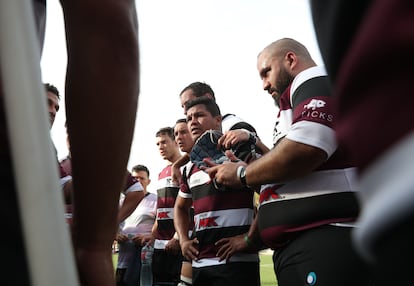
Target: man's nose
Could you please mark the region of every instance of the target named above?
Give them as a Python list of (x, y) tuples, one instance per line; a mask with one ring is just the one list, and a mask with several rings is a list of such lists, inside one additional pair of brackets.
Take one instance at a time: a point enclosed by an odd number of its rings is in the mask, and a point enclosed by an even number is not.
[(51, 116), (55, 117), (56, 115), (56, 111), (53, 107), (49, 107), (49, 112), (50, 116)]
[(263, 89), (266, 91), (270, 89), (270, 85), (268, 81), (267, 80), (263, 80)]

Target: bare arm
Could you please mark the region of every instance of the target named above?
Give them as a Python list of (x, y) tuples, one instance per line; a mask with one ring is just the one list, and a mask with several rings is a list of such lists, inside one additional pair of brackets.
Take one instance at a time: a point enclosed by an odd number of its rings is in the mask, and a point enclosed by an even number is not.
[(298, 178), (308, 174), (327, 160), (327, 155), (325, 151), (315, 147), (287, 139), (283, 139), (276, 147), (259, 159), (253, 162), (246, 167), (246, 181), (248, 185), (253, 185), (255, 186), (267, 183), (278, 182), (283, 182)]
[(155, 237), (157, 236), (158, 223), (157, 218), (154, 222), (151, 232), (152, 236)]
[[(224, 133), (222, 137), (219, 139), (218, 144), (226, 149), (230, 149), (238, 143), (243, 142), (247, 142), (249, 139), (252, 133), (249, 131), (245, 129), (234, 129), (236, 130), (231, 130)], [(253, 135), (256, 141), (255, 145), (261, 150), (263, 154), (267, 153), (270, 149), (261, 141), (259, 137)]]
[(186, 153), (185, 153), (177, 160), (172, 164), (172, 169), (171, 173), (172, 181), (177, 184), (179, 184), (181, 180), (182, 175), (180, 169), (180, 167), (184, 166), (190, 159), (189, 155)]
[(187, 259), (192, 260), (196, 260), (198, 255), (198, 251), (195, 245), (199, 242), (196, 239), (192, 240), (189, 239), (188, 234), (190, 224), (189, 211), (192, 203), (192, 199), (187, 199), (177, 196), (176, 202), (174, 208), (174, 224), (176, 231), (178, 234), (182, 253)]
[(143, 191), (133, 191), (135, 192), (130, 192), (126, 194), (125, 198), (118, 212), (118, 224), (125, 220), (136, 208), (141, 201), (144, 197), (145, 196)]
[[(91, 0), (61, 0), (65, 19), (68, 59), (66, 86), (66, 99), (67, 121), (73, 164), (74, 195), (73, 240), (78, 269), (82, 285), (115, 285), (111, 253), (111, 246), (115, 236), (118, 210), (119, 191), (124, 186), (124, 180), (134, 129), (139, 88), (138, 35), (135, 1), (131, 0), (122, 1), (114, 0), (95, 1)], [(102, 177), (101, 166), (105, 166), (105, 176)]]
[(261, 139), (257, 137), (256, 145), (262, 152), (262, 154), (265, 154), (269, 152), (271, 150), (260, 140)]
[[(257, 186), (268, 183), (282, 182), (294, 179), (306, 175), (319, 166), (327, 159), (327, 155), (325, 151), (315, 147), (297, 142), (287, 139), (283, 139), (276, 147), (260, 158), (246, 166), (246, 181), (249, 186)], [(241, 162), (237, 163), (227, 163), (210, 167), (207, 171), (211, 177), (216, 177), (217, 183), (240, 188), (241, 184), (236, 171), (239, 165), (245, 165)]]
[(189, 239), (188, 235), (189, 225), (190, 225), (189, 216), (188, 216), (192, 201), (191, 199), (186, 199), (179, 196), (177, 196), (174, 208), (174, 226), (179, 237), (180, 241), (187, 240)]
[(63, 186), (63, 192), (65, 204), (72, 204), (73, 188), (73, 184), (72, 180), (68, 180)]

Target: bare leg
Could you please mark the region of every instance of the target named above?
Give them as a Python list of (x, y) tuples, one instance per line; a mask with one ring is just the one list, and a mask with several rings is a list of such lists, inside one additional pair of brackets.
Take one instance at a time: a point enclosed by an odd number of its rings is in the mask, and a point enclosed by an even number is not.
[(68, 64), (66, 84), (66, 99), (68, 131), (70, 138), (75, 193), (74, 198), (73, 237), (77, 264), (82, 284), (89, 285), (115, 285), (111, 253), (111, 247), (115, 234), (119, 195), (125, 181), (125, 172), (130, 150), (134, 128), (139, 89), (138, 31), (135, 4), (134, 0), (105, 0), (101, 1), (85, 0), (62, 0), (65, 21), (68, 53)]

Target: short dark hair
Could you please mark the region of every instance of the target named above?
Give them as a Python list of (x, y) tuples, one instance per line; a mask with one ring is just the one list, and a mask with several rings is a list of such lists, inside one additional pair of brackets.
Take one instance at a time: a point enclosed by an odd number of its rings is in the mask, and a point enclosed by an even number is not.
[(60, 101), (60, 95), (58, 89), (53, 85), (48, 83), (44, 83), (44, 86), (47, 92), (50, 92), (55, 94)]
[(194, 94), (195, 97), (201, 97), (206, 95), (207, 93), (210, 94), (214, 101), (215, 99), (215, 97), (214, 92), (210, 86), (210, 85), (207, 84), (202, 82), (193, 82), (182, 90), (180, 94), (180, 97), (185, 91), (190, 90), (192, 90)]
[(159, 129), (156, 133), (155, 137), (160, 137), (162, 135), (168, 135), (171, 139), (175, 140), (174, 131), (175, 130), (171, 127), (164, 127), (160, 129)]
[(180, 123), (186, 123), (187, 122), (185, 118), (181, 118), (177, 120), (175, 124), (176, 125)]
[(147, 173), (148, 178), (150, 177), (150, 173), (148, 168), (146, 166), (138, 164), (138, 165), (133, 166), (132, 168), (132, 172), (136, 172), (143, 171)]
[(193, 106), (201, 104), (205, 106), (208, 112), (210, 112), (213, 117), (222, 115), (221, 114), (220, 109), (216, 102), (212, 99), (208, 97), (203, 97), (196, 98), (185, 103), (185, 109), (188, 110)]

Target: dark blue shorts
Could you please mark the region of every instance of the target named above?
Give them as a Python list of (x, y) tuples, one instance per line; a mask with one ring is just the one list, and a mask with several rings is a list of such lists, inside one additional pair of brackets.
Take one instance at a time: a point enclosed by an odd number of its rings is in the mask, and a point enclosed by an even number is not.
[(280, 249), (274, 252), (273, 258), (275, 274), (278, 281), (278, 286), (302, 286), (306, 285), (329, 286), (354, 286), (371, 285), (371, 276), (367, 266), (356, 253), (353, 247), (351, 239), (351, 232), (353, 228), (327, 225), (304, 231)]
[(193, 280), (193, 286), (260, 286), (260, 279), (259, 262), (233, 262), (227, 264), (197, 268), (193, 268), (192, 278)]

